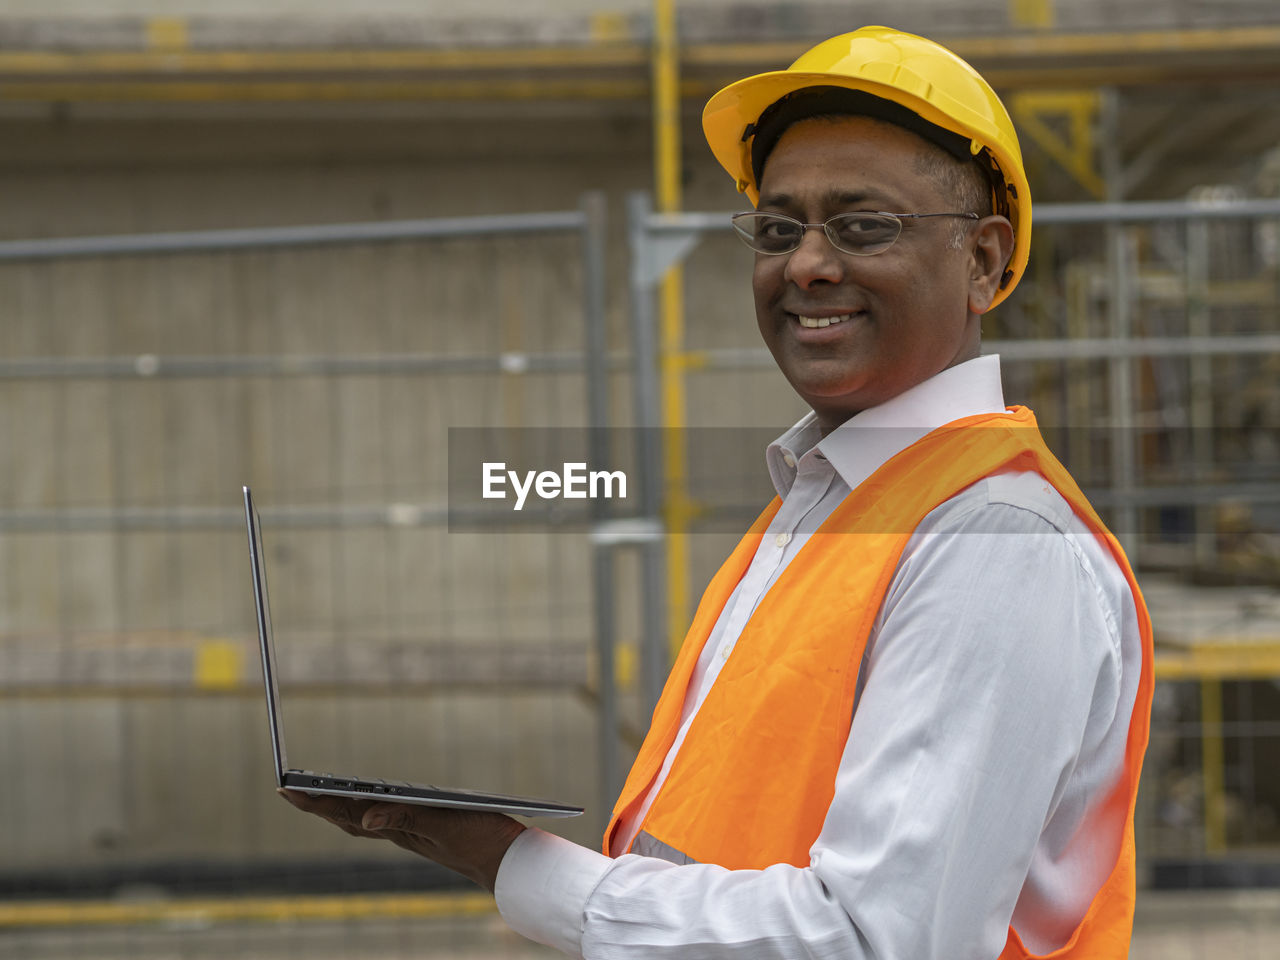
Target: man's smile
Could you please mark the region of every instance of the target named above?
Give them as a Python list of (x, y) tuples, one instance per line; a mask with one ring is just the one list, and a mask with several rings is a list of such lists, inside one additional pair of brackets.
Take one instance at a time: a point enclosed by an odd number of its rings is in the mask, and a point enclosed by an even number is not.
[(814, 315), (788, 314), (788, 317), (798, 322), (804, 328), (821, 328), (851, 320), (865, 313), (865, 311), (854, 311), (845, 313), (830, 315)]

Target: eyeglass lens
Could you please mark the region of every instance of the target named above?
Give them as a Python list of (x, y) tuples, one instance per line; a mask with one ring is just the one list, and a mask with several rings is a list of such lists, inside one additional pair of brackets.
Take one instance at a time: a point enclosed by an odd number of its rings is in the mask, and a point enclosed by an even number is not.
[[(882, 252), (896, 240), (901, 230), (901, 221), (897, 218), (878, 214), (850, 213), (833, 217), (822, 224), (824, 231), (832, 244), (842, 251), (857, 255), (868, 255)], [(807, 225), (788, 217), (770, 214), (744, 214), (734, 218), (733, 223), (736, 230), (750, 248), (768, 254), (784, 254), (798, 249)]]

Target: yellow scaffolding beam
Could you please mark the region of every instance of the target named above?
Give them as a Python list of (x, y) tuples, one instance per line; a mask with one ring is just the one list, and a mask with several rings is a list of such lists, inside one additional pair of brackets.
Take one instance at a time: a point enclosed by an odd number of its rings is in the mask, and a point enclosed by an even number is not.
[[(676, 49), (673, 11), (665, 42), (656, 34), (650, 47), (633, 40), (623, 20), (607, 14), (593, 17), (591, 42), (577, 45), (460, 48), (192, 49), (191, 25), (182, 19), (158, 18), (148, 22), (134, 50), (13, 50), (0, 52), (0, 99), (17, 102), (215, 102), (409, 100), (649, 99), (662, 70), (676, 77), (682, 67), (697, 74), (694, 82), (680, 82), (681, 98), (704, 97), (720, 86), (724, 75), (791, 61), (809, 44), (805, 40), (694, 44)], [(1041, 0), (1027, 0), (1028, 29), (1020, 32), (949, 37), (947, 43), (960, 55), (978, 64), (995, 86), (1007, 89), (1174, 83), (1209, 74), (1257, 81), (1280, 76), (1280, 26), (1121, 32), (1060, 33), (1034, 28)], [(670, 0), (655, 0), (655, 26), (661, 10)]]
[[(156, 22), (150, 50), (12, 50), (0, 52), (0, 74), (7, 82), (56, 75), (150, 75), (162, 80), (188, 74), (376, 73), (390, 71), (526, 71), (543, 67), (557, 70), (594, 68), (642, 70), (652, 63), (653, 49), (621, 38), (618, 31), (602, 34), (596, 43), (575, 46), (436, 48), (403, 49), (359, 48), (277, 50), (244, 49), (200, 50), (190, 48), (176, 24)], [(1051, 58), (1124, 57), (1199, 54), (1228, 56), (1280, 50), (1280, 26), (1259, 25), (1241, 28), (1210, 28), (1156, 31), (1068, 33), (1030, 32), (948, 37), (948, 46), (965, 59), (981, 61), (986, 69), (1010, 69), (1009, 62)], [(680, 49), (680, 62), (688, 67), (737, 69), (792, 60), (810, 45), (807, 40), (691, 44)]]
[(1224, 747), (1222, 685), (1224, 680), (1270, 679), (1280, 677), (1280, 637), (1266, 637), (1235, 641), (1228, 637), (1192, 644), (1184, 648), (1158, 651), (1154, 663), (1156, 679), (1160, 681), (1197, 681), (1199, 686), (1204, 841), (1206, 853), (1219, 853), (1227, 848), (1226, 824), (1225, 753)]
[(1215, 679), (1200, 680), (1201, 728), (1201, 752), (1204, 804), (1205, 850), (1210, 853), (1219, 852), (1226, 848), (1225, 823), (1225, 759), (1222, 730), (1222, 681)]
[[(690, 604), (688, 527), (692, 512), (687, 493), (687, 469), (685, 443), (685, 419), (683, 273), (679, 264), (669, 269), (662, 279), (659, 298), (660, 318), (659, 355), (663, 426), (664, 506), (666, 535), (667, 599), (667, 632), (669, 646), (673, 656), (688, 626)], [(661, 213), (678, 212), (682, 206), (682, 160), (680, 124), (679, 57), (674, 0), (654, 0), (653, 106), (657, 208)]]
[[(1101, 101), (1098, 90), (1074, 90), (1070, 91), (1030, 91), (1015, 93), (1011, 99), (1011, 111), (1020, 131), (1034, 141), (1096, 199), (1104, 199), (1107, 193), (1104, 181), (1098, 170), (1094, 131)], [(1066, 129), (1063, 133), (1050, 124), (1050, 120), (1059, 118), (1066, 121)]]

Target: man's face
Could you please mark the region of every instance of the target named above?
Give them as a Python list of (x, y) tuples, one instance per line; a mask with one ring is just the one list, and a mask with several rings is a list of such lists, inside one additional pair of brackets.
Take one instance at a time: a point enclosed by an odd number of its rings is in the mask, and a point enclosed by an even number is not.
[[(820, 229), (807, 229), (799, 249), (788, 255), (756, 255), (752, 282), (759, 329), (777, 364), (798, 394), (815, 410), (824, 434), (863, 409), (882, 403), (952, 365), (979, 355), (979, 319), (968, 310), (972, 259), (969, 242), (956, 249), (951, 242), (958, 222), (949, 218), (904, 221), (902, 233), (889, 249), (873, 256), (855, 256), (835, 249)], [(962, 212), (933, 180), (918, 172), (918, 158), (933, 146), (901, 128), (861, 117), (800, 121), (785, 132), (767, 160), (761, 178), (759, 211), (785, 214), (806, 223), (820, 223), (839, 213), (865, 211), (901, 213)], [(842, 320), (817, 329), (802, 326), (799, 317)]]

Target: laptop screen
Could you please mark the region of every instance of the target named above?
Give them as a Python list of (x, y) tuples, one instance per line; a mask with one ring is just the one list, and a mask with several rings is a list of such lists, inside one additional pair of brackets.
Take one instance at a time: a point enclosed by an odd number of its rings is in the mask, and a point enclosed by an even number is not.
[(244, 485), (243, 492), (251, 561), (258, 630), (267, 699), (267, 706), (278, 787), (284, 785), (283, 775), (288, 766), (281, 723), (269, 603), (259, 516), (253, 502), (250, 488)]

